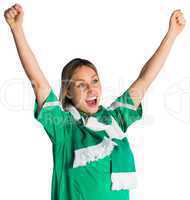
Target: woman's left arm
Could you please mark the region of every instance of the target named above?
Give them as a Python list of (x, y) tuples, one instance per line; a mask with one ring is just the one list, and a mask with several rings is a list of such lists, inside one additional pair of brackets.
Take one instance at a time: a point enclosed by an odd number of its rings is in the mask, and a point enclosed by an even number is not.
[(170, 18), (169, 24), (169, 28), (165, 36), (160, 45), (151, 58), (146, 62), (141, 71), (137, 79), (132, 83), (128, 89), (130, 95), (134, 102), (136, 108), (138, 107), (146, 91), (150, 85), (156, 77), (163, 66), (174, 42), (179, 33), (181, 33), (181, 32), (185, 26), (185, 20), (183, 14), (180, 10), (174, 10)]

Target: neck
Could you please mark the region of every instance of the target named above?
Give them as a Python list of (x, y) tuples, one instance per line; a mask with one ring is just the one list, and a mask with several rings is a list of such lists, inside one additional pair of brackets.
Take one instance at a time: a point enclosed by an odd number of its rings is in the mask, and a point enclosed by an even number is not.
[(88, 113), (80, 110), (78, 111), (86, 116), (88, 116), (92, 115), (92, 113)]

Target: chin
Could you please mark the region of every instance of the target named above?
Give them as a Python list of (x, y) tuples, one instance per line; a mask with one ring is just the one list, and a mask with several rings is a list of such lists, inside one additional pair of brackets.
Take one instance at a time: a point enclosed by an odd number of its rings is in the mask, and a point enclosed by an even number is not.
[(99, 105), (97, 105), (94, 107), (89, 108), (88, 106), (85, 106), (85, 112), (91, 114), (92, 114), (96, 113), (99, 109)]

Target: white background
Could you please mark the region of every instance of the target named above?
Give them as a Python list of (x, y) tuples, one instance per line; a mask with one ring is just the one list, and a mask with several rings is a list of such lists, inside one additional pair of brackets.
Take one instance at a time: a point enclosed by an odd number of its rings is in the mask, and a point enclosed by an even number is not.
[(176, 9), (181, 9), (187, 21), (186, 27), (175, 41), (167, 60), (162, 69), (146, 93), (143, 99), (143, 118), (128, 129), (129, 139), (135, 155), (138, 174), (138, 188), (131, 192), (131, 200), (158, 200), (162, 199), (183, 200), (190, 199), (189, 187), (190, 179), (190, 158), (189, 154), (190, 148), (190, 66), (190, 31), (189, 26), (190, 6), (186, 0), (176, 0), (156, 1), (146, 0), (140, 1), (136, 0), (130, 1), (97, 0), (92, 1), (86, 0), (43, 1), (31, 0), (14, 2), (1, 0), (0, 5), (0, 107), (1, 114), (0, 149), (0, 199), (7, 200), (17, 199), (21, 200), (50, 199), (52, 166), (52, 148), (51, 143), (42, 127), (33, 117), (34, 101), (35, 97), (30, 83), (25, 74), (19, 59), (11, 33), (4, 19), (3, 11), (15, 3), (20, 3), (24, 9), (24, 30), (28, 41), (44, 73), (58, 96), (60, 88), (60, 80), (62, 68), (73, 58), (78, 57), (88, 59), (95, 64), (99, 71), (103, 88), (102, 104), (107, 106), (136, 79), (142, 67), (155, 51), (166, 33), (171, 13)]

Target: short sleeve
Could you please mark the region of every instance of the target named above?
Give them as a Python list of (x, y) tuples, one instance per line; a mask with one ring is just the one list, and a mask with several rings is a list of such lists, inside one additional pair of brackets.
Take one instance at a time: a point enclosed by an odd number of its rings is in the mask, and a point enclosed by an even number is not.
[(126, 132), (127, 128), (131, 125), (136, 121), (141, 119), (143, 114), (142, 103), (139, 104), (138, 108), (136, 108), (132, 98), (131, 97), (128, 90), (126, 90), (122, 95), (115, 99), (115, 100), (108, 108), (108, 109), (111, 114), (116, 120), (121, 128), (123, 132)]
[(58, 101), (57, 97), (54, 92), (52, 88), (51, 89), (49, 95), (48, 95), (43, 104), (38, 114), (38, 106), (37, 98), (35, 98), (34, 109), (34, 117), (37, 121), (41, 123), (49, 137), (52, 143), (57, 144), (64, 143), (67, 138), (71, 133), (72, 129), (72, 125), (71, 116), (69, 112), (65, 112), (62, 108), (60, 101)]

